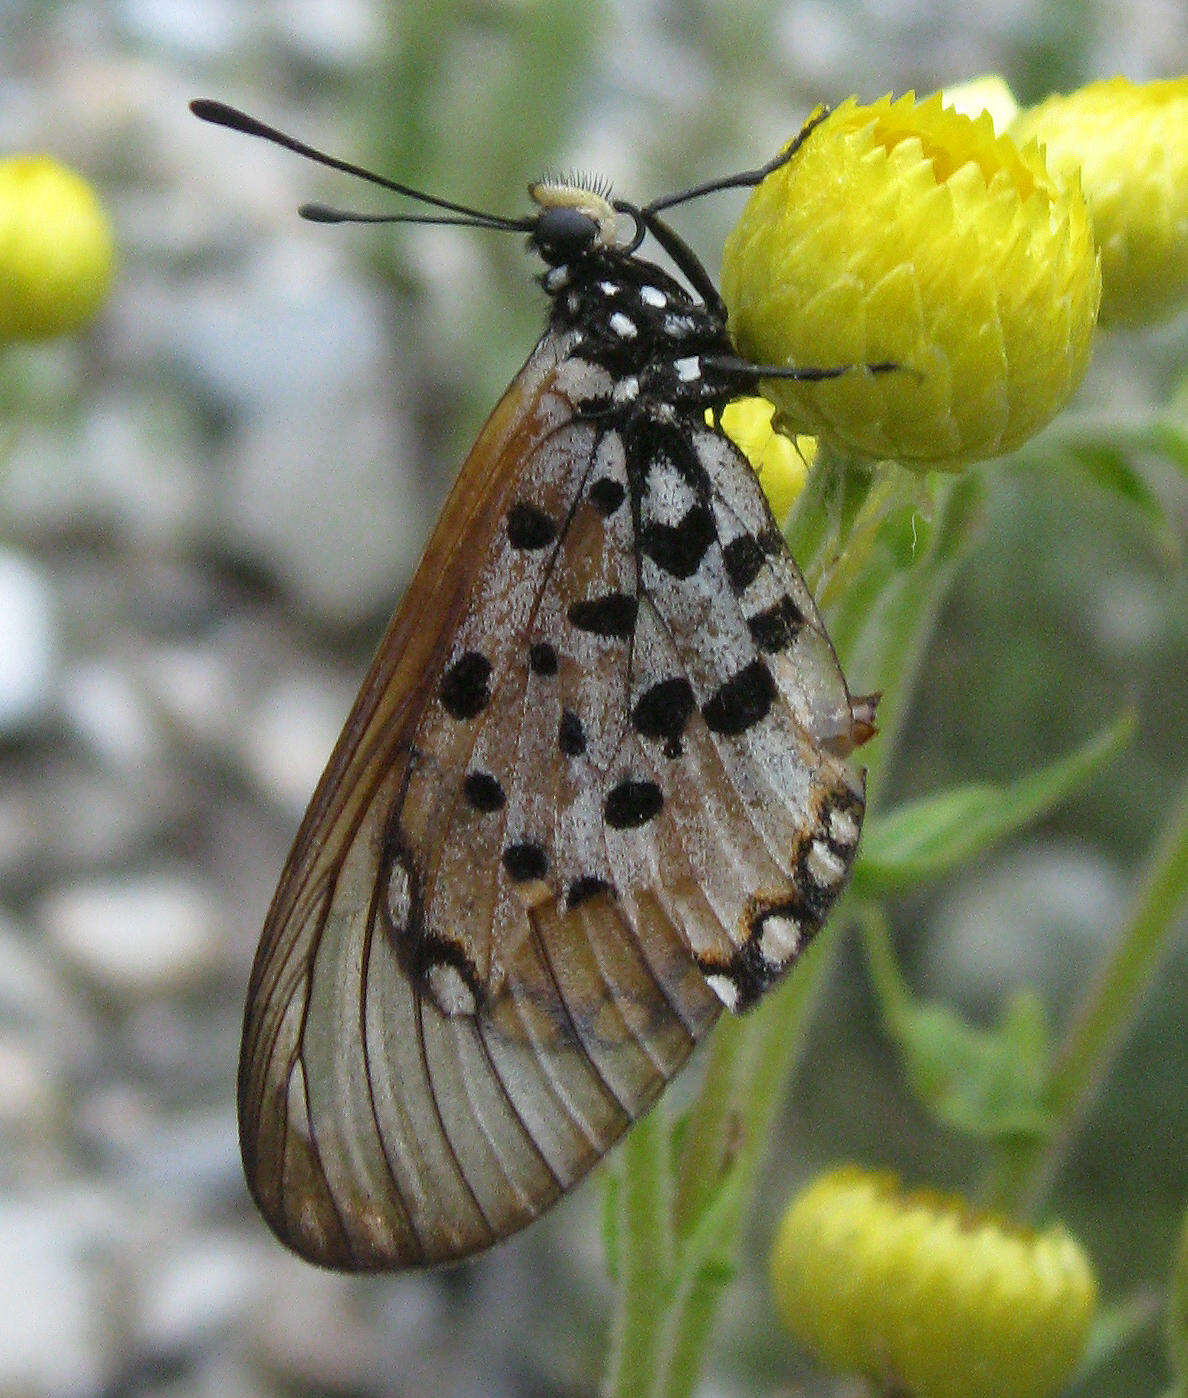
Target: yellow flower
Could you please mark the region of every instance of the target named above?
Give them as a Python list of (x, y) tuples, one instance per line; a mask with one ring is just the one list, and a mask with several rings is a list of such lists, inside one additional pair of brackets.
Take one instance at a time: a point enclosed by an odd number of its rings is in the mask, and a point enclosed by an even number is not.
[(1045, 147), (1048, 166), (1059, 176), (1078, 176), (1091, 210), (1096, 240), (1101, 254), (1103, 287), (1101, 318), (1102, 324), (1141, 324), (1163, 319), (1188, 302), (1188, 77), (1139, 84), (1117, 77), (1085, 87), (1067, 96), (1055, 96), (1019, 116), (1010, 132), (1020, 144), (1034, 138)]
[(729, 403), (720, 415), (721, 427), (746, 456), (759, 479), (776, 522), (782, 526), (803, 486), (816, 449), (816, 441), (810, 437), (789, 438), (773, 425), (774, 405), (762, 397), (749, 397)]
[(864, 455), (951, 466), (1008, 451), (1039, 429), (1064, 405), (1087, 367), (1101, 283), (1087, 209), (1076, 187), (1051, 180), (1036, 149), (1021, 153), (1007, 137), (996, 137), (988, 113), (973, 120), (945, 107), (940, 93), (919, 104), (910, 95), (864, 107), (850, 99), (809, 134), (798, 154), (755, 189), (723, 253), (722, 286), (736, 346), (753, 362), (816, 368), (892, 363), (901, 367), (876, 375), (860, 367), (820, 383), (768, 379), (764, 385), (795, 429), (827, 437)]
[(109, 291), (114, 266), (114, 245), (110, 224), (91, 187), (81, 177), (47, 156), (15, 156), (0, 160), (0, 341), (43, 339), (79, 329), (94, 315)]
[(996, 134), (1004, 134), (1018, 115), (1019, 107), (1005, 79), (998, 75), (985, 75), (944, 89), (942, 95), (944, 105), (972, 119), (977, 119), (983, 111), (989, 113)]
[(1084, 1351), (1096, 1304), (1096, 1284), (1088, 1259), (1070, 1235), (1057, 1225), (1038, 1233), (973, 1213), (961, 1201), (931, 1193), (902, 1193), (894, 1176), (845, 1167), (821, 1177), (793, 1201), (780, 1226), (771, 1258), (771, 1277), (778, 1313), (794, 1336), (829, 1366), (889, 1382), (916, 1398), (1046, 1398), (1069, 1379)]

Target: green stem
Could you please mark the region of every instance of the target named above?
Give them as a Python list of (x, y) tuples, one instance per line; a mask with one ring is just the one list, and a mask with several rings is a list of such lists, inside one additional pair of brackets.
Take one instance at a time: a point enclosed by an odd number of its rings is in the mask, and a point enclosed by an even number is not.
[(835, 957), (845, 919), (844, 908), (839, 908), (783, 986), (769, 994), (747, 1019), (726, 1021), (716, 1033), (726, 1032), (740, 1040), (730, 1050), (738, 1056), (736, 1107), (741, 1135), (730, 1199), (714, 1221), (716, 1237), (703, 1248), (705, 1261), (675, 1294), (659, 1393), (666, 1398), (690, 1398), (699, 1379), (717, 1311), (741, 1242), (742, 1222), (750, 1213), (762, 1158), (793, 1067)]
[(876, 997), (890, 1028), (895, 1029), (901, 1026), (910, 1008), (911, 995), (901, 973), (892, 942), (889, 919), (880, 904), (863, 901), (856, 910), (856, 917), (862, 937), (872, 983), (876, 992)]
[(731, 1154), (731, 1140), (737, 1133), (735, 1103), (737, 1095), (736, 1069), (744, 1032), (744, 1022), (725, 1014), (715, 1030), (708, 1047), (706, 1068), (700, 1090), (689, 1112), (677, 1173), (674, 1200), (674, 1223), (678, 1238), (686, 1235), (694, 1225), (719, 1184)]
[[(712, 1039), (703, 1086), (689, 1116), (670, 1214), (666, 1195), (668, 1159), (651, 1118), (635, 1127), (624, 1149), (615, 1344), (606, 1392), (612, 1398), (690, 1398), (698, 1382), (722, 1296), (729, 1281), (757, 1184), (759, 1168), (790, 1075), (839, 944), (846, 913), (840, 906), (790, 977), (743, 1020), (724, 1015)], [(938, 482), (937, 512), (927, 552), (890, 609), (893, 624), (883, 634), (874, 665), (887, 696), (880, 718), (883, 733), (870, 754), (872, 768), (886, 765), (897, 738), (910, 685), (930, 634), (947, 571), (959, 551), (952, 537), (964, 513), (951, 507), (958, 493), (948, 479)], [(869, 470), (847, 473), (842, 465), (827, 483), (815, 487), (822, 498), (835, 486), (838, 519), (861, 527), (863, 551), (869, 552), (887, 504)], [(820, 507), (802, 514), (800, 527), (806, 555), (824, 558)], [(664, 1188), (646, 1179), (647, 1170), (664, 1171)], [(848, 535), (834, 551), (846, 552)]]
[(1049, 1086), (1049, 1101), (1056, 1128), (1048, 1139), (1017, 1150), (1001, 1162), (991, 1188), (994, 1207), (1027, 1215), (1036, 1209), (1093, 1097), (1177, 927), (1179, 913), (1188, 900), (1188, 782), (1186, 778), (1160, 843), (1148, 864), (1133, 907), (1112, 952), (1101, 969), (1058, 1055)]
[(958, 493), (956, 477), (938, 476), (934, 486), (934, 525), (927, 555), (902, 580), (900, 595), (886, 617), (883, 633), (880, 637), (878, 680), (882, 696), (878, 710), (878, 733), (864, 753), (868, 761), (867, 802), (872, 807), (890, 770), (891, 758), (897, 748), (918, 677), (960, 550), (951, 546), (951, 530), (959, 528), (963, 502)]
[(603, 1390), (607, 1398), (641, 1398), (653, 1392), (659, 1358), (658, 1341), (669, 1296), (673, 1254), (668, 1120), (662, 1108), (655, 1108), (635, 1124), (628, 1134), (621, 1152), (618, 1291), (611, 1352)]

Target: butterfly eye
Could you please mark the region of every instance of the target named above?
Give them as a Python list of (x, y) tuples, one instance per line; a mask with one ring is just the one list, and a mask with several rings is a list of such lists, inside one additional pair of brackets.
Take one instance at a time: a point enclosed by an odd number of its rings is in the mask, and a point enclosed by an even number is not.
[(597, 219), (577, 208), (559, 206), (542, 209), (530, 239), (545, 261), (552, 265), (561, 265), (589, 251), (599, 239), (600, 229)]

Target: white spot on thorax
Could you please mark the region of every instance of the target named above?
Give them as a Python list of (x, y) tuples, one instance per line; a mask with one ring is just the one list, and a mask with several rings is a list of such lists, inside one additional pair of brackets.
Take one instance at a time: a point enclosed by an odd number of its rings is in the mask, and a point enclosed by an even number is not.
[(598, 283), (598, 288), (605, 296), (613, 296), (619, 291), (618, 284), (605, 280)]
[(439, 1008), (447, 1015), (473, 1015), (477, 1008), (474, 995), (456, 966), (440, 961), (429, 964), (427, 975), (433, 996)]
[(636, 376), (631, 375), (623, 378), (614, 384), (612, 395), (613, 400), (618, 403), (633, 401), (638, 396), (639, 388), (639, 382)]
[(546, 291), (554, 293), (566, 287), (569, 282), (569, 270), (567, 266), (562, 265), (550, 269), (545, 276), (544, 283)]
[(675, 360), (673, 366), (678, 378), (684, 382), (693, 382), (701, 377), (700, 360), (696, 355)]
[(659, 309), (667, 306), (667, 297), (663, 291), (649, 285), (644, 285), (639, 292), (640, 300), (651, 307)]
[(621, 338), (628, 339), (634, 339), (638, 332), (636, 325), (629, 317), (621, 312), (617, 311), (610, 316), (608, 324), (613, 333)]
[(670, 314), (665, 317), (664, 328), (669, 335), (679, 335), (695, 329), (695, 322), (690, 316), (679, 314)]

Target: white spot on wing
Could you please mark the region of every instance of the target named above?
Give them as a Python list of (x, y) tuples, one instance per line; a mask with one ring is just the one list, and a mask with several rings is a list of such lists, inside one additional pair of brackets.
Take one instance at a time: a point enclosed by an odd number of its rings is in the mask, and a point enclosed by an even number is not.
[(859, 832), (858, 823), (850, 812), (840, 809), (835, 809), (830, 812), (829, 819), (830, 836), (835, 842), (844, 846), (851, 846), (856, 843)]
[(693, 382), (701, 377), (700, 359), (696, 356), (689, 356), (674, 361), (673, 367), (679, 380), (683, 382)]
[(647, 489), (643, 504), (644, 510), (649, 520), (669, 526), (678, 526), (697, 502), (696, 493), (670, 460), (660, 457), (652, 465), (647, 474)]
[(557, 369), (555, 383), (559, 391), (563, 393), (572, 401), (579, 404), (594, 398), (603, 398), (610, 394), (613, 382), (609, 373), (598, 365), (576, 356), (571, 356), (562, 362)]
[(759, 942), (759, 949), (762, 956), (768, 964), (777, 967), (781, 966), (800, 949), (801, 929), (795, 920), (787, 916), (771, 915), (764, 919)]
[(705, 976), (706, 983), (727, 1009), (734, 1010), (737, 1006), (739, 998), (739, 989), (734, 979), (730, 976), (725, 974), (712, 973)]
[(809, 874), (819, 886), (827, 888), (837, 883), (845, 876), (846, 864), (840, 857), (833, 853), (823, 841), (815, 840), (811, 846), (805, 862)]
[(641, 301), (654, 308), (660, 309), (667, 305), (667, 295), (656, 287), (645, 285), (640, 290), (639, 295)]
[(389, 870), (387, 890), (387, 907), (393, 927), (398, 930), (403, 930), (407, 926), (411, 910), (411, 885), (408, 872), (402, 859), (398, 857), (393, 859)]
[(609, 318), (608, 325), (612, 332), (623, 339), (634, 339), (638, 332), (636, 325), (628, 316), (616, 310)]
[(614, 384), (612, 396), (614, 401), (619, 403), (632, 401), (637, 397), (639, 389), (638, 379), (634, 376), (626, 376)]
[(430, 964), (427, 974), (430, 987), (435, 1001), (440, 1009), (447, 1015), (473, 1015), (477, 1008), (473, 993), (458, 969), (448, 962), (439, 961)]

